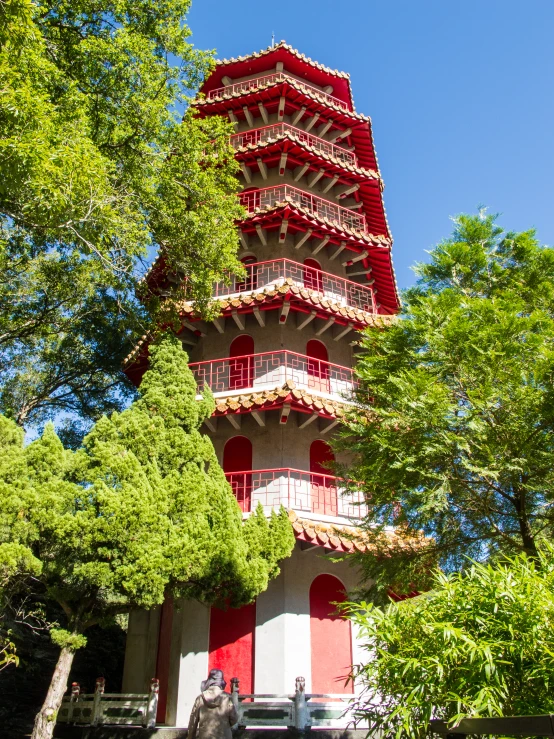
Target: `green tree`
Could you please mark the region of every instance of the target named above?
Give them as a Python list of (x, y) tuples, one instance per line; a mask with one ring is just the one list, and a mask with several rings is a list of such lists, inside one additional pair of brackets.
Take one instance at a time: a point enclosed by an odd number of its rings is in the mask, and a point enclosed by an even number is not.
[(41, 438), (24, 447), (21, 433), (12, 422), (2, 419), (2, 450), (13, 459), (17, 474), (5, 469), (0, 510), (0, 527), (6, 547), (24, 547), (39, 570), (34, 578), (44, 597), (58, 603), (65, 614), (65, 624), (52, 630), (52, 639), (60, 648), (60, 655), (43, 708), (37, 717), (33, 739), (51, 737), (75, 651), (86, 643), (85, 630), (133, 607), (150, 607), (163, 602), (165, 596), (196, 598), (208, 604), (238, 606), (251, 602), (279, 572), (279, 560), (290, 555), (295, 539), (284, 508), (267, 520), (261, 507), (245, 521), (218, 462), (211, 441), (198, 430), (215, 405), (210, 395), (196, 401), (196, 382), (188, 367), (188, 358), (176, 338), (167, 338), (151, 349), (150, 367), (141, 382), (139, 399), (123, 412), (99, 419), (76, 453), (65, 449), (50, 424)]
[[(540, 246), (533, 231), (506, 234), (495, 222), (495, 216), (480, 215), (457, 217), (453, 235), (430, 252), (429, 263), (417, 265), (418, 283), (404, 294), (404, 316), (387, 330), (368, 330), (362, 341), (363, 352), (356, 367), (360, 385), (356, 410), (350, 416), (341, 444), (352, 453), (351, 478), (363, 481), (368, 507), (366, 526), (376, 542), (375, 556), (361, 558), (367, 577), (377, 581), (375, 592), (383, 594), (388, 587), (424, 586), (434, 560), (447, 570), (464, 566), (464, 555), (479, 561), (522, 551), (536, 557), (538, 540), (553, 536), (554, 501), (554, 249)], [(385, 527), (396, 526), (416, 546), (392, 546)], [(422, 532), (428, 538), (425, 546), (416, 545)]]
[[(174, 307), (185, 294), (207, 312), (213, 282), (239, 267), (235, 254), (238, 243), (234, 221), (242, 212), (237, 199), (236, 165), (229, 142), (230, 124), (217, 116), (202, 121), (189, 106), (190, 98), (213, 63), (212, 53), (195, 50), (188, 40), (190, 33), (184, 22), (191, 0), (138, 1), (80, 0), (6, 0), (0, 4), (0, 332), (0, 410), (21, 425), (39, 424), (61, 412), (92, 420), (123, 405), (131, 392), (119, 367), (137, 333), (145, 333), (152, 319), (166, 324), (177, 319)], [(151, 295), (145, 282), (138, 284), (147, 259), (157, 250), (169, 278)], [(157, 294), (161, 288), (175, 299), (159, 302)]]
[(360, 715), (373, 722), (386, 736), (405, 737), (431, 736), (428, 726), (431, 717), (455, 722), (464, 717), (543, 714), (552, 712), (552, 683), (554, 672), (554, 637), (551, 626), (554, 615), (554, 549), (545, 546), (536, 559), (521, 553), (497, 565), (473, 564), (463, 573), (435, 575), (431, 592), (381, 608), (369, 604), (351, 605), (351, 615), (366, 643), (367, 660), (354, 671), (363, 691), (356, 707)]

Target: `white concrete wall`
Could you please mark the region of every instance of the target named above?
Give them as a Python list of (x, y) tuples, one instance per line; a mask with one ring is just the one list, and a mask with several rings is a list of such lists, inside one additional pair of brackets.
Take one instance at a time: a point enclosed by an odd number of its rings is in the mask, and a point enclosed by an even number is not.
[[(255, 693), (293, 693), (296, 676), (303, 676), (306, 680), (306, 692), (310, 692), (312, 682), (311, 663), (310, 612), (309, 593), (312, 582), (319, 574), (329, 574), (338, 578), (343, 584), (347, 592), (354, 589), (358, 584), (359, 575), (347, 562), (334, 560), (325, 554), (321, 547), (305, 550), (297, 543), (291, 557), (282, 563), (281, 574), (257, 600), (255, 646)], [(361, 655), (357, 636), (352, 629), (352, 652), (356, 660)]]
[[(257, 599), (256, 610), (254, 689), (256, 693), (289, 694), (293, 692), (296, 677), (303, 676), (306, 680), (306, 691), (310, 693), (312, 684), (311, 663), (310, 609), (309, 594), (312, 582), (319, 574), (329, 574), (339, 578), (348, 593), (358, 585), (358, 573), (347, 562), (335, 560), (321, 548), (303, 549), (298, 541), (291, 557), (282, 563), (281, 573)], [(208, 674), (210, 612), (208, 608), (194, 601), (181, 601), (176, 604), (173, 617), (172, 644), (166, 719), (168, 725), (186, 727), (194, 700), (199, 693), (200, 683)], [(155, 655), (159, 622), (159, 608), (150, 612), (134, 611), (129, 624), (123, 691), (128, 692), (142, 692), (155, 672)], [(352, 628), (352, 645), (353, 661), (358, 663), (362, 659), (361, 644)], [(156, 645), (151, 637), (155, 631)], [(233, 675), (226, 675), (228, 682)]]
[(174, 621), (179, 625), (172, 647), (172, 654), (175, 658), (170, 674), (170, 689), (168, 699), (168, 724), (173, 723), (178, 726), (187, 726), (193, 703), (199, 693), (201, 681), (207, 677), (208, 671), (210, 609), (196, 601), (181, 601), (174, 615)]
[(142, 693), (149, 692), (151, 679), (156, 676), (156, 666), (161, 607), (156, 607), (149, 611), (135, 610), (130, 613), (128, 626), (122, 688), (123, 693)]

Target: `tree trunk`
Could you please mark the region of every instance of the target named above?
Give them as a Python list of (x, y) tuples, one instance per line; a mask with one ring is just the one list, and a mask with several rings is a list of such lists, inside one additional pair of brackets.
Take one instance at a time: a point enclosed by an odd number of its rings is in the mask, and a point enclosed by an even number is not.
[(63, 696), (66, 690), (70, 672), (75, 652), (67, 647), (61, 649), (60, 655), (53, 674), (46, 698), (40, 711), (36, 717), (31, 739), (51, 739), (53, 736), (57, 715), (61, 705)]

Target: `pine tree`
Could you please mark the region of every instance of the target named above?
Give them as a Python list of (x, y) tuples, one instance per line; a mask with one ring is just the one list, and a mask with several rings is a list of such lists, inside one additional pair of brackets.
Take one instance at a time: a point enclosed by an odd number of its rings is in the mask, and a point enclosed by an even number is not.
[(18, 464), (18, 476), (4, 474), (1, 529), (6, 545), (26, 547), (41, 572), (35, 576), (47, 597), (59, 603), (66, 615), (66, 625), (51, 632), (61, 651), (48, 694), (36, 721), (33, 739), (51, 737), (75, 651), (86, 643), (85, 629), (136, 606), (147, 608), (162, 603), (167, 595), (195, 598), (209, 604), (238, 606), (251, 602), (279, 572), (279, 560), (290, 555), (295, 539), (284, 509), (267, 520), (261, 507), (243, 524), (242, 515), (217, 460), (211, 441), (198, 428), (215, 407), (209, 393), (198, 401), (196, 384), (187, 364), (188, 358), (176, 338), (167, 337), (151, 349), (150, 367), (141, 384), (139, 398), (128, 410), (99, 419), (77, 453), (66, 450), (50, 425), (41, 437), (25, 448), (13, 424), (3, 419), (4, 445)]

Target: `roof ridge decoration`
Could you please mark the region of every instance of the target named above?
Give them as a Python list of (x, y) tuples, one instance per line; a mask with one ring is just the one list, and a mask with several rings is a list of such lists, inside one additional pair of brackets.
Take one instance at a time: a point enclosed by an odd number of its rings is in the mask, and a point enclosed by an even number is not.
[(283, 40), (273, 46), (269, 46), (265, 49), (258, 52), (253, 52), (249, 54), (228, 59), (216, 60), (216, 67), (224, 66), (259, 58), (268, 55), (276, 50), (280, 48), (287, 50), (299, 59), (299, 60), (308, 64), (314, 68), (325, 73), (348, 80), (350, 83), (350, 77), (349, 73), (330, 68), (315, 61), (300, 52), (288, 44)]

